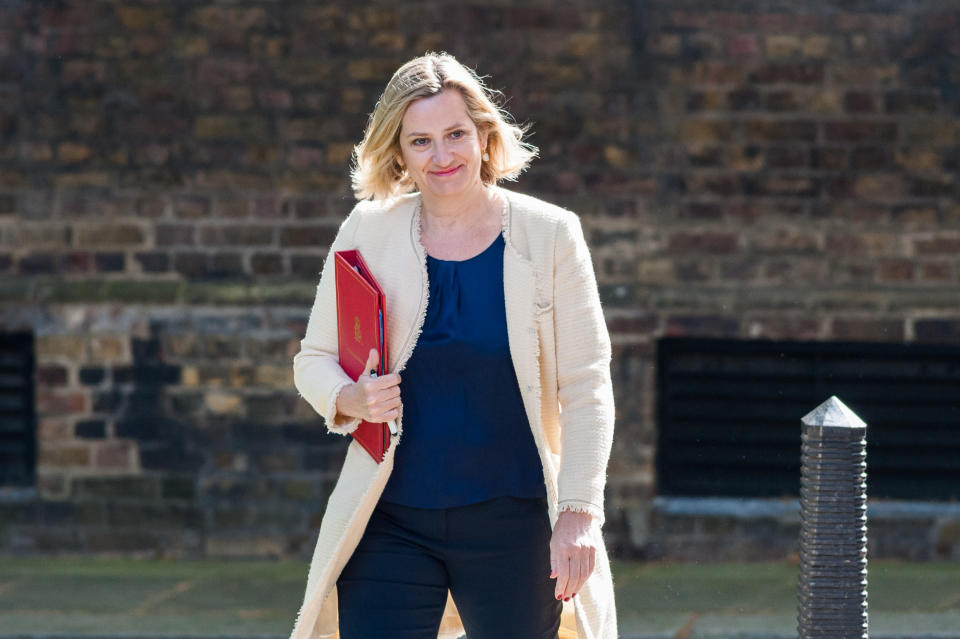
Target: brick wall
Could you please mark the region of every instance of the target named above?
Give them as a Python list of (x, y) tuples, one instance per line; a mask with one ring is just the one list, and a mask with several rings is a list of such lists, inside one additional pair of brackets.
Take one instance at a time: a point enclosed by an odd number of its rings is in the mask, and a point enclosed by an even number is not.
[(515, 187), (569, 207), (581, 214), (594, 257), (612, 337), (618, 420), (608, 493), (608, 537), (616, 553), (670, 554), (669, 527), (651, 513), (655, 432), (653, 356), (656, 338), (664, 335), (942, 342), (960, 342), (960, 34), (960, 3), (955, 0), (864, 1), (849, 11), (832, 2), (742, 1), (720, 5), (704, 0), (528, 2), (279, 3), (254, 0), (246, 3), (6, 2), (0, 9), (0, 327), (37, 335), (38, 492), (0, 502), (0, 548), (14, 552), (123, 550), (179, 556), (307, 553), (347, 441), (323, 434), (318, 418), (293, 388), (290, 364), (302, 336), (326, 247), (351, 207), (347, 160), (383, 85), (398, 64), (428, 49), (447, 50), (488, 76), (518, 120), (531, 122), (542, 156)]

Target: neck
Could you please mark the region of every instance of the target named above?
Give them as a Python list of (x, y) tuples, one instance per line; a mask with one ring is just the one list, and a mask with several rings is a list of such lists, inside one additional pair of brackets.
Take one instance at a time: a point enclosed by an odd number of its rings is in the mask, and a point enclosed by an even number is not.
[(445, 233), (450, 232), (455, 233), (468, 230), (487, 217), (491, 209), (492, 194), (489, 189), (480, 184), (477, 188), (455, 198), (439, 198), (420, 192), (423, 200), (421, 226), (424, 231), (435, 230)]

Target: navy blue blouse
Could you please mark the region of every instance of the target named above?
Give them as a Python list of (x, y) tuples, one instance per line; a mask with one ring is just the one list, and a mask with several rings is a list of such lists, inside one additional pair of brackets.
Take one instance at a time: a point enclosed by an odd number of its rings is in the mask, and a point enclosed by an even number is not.
[(546, 495), (542, 466), (525, 411), (509, 351), (503, 283), (504, 238), (501, 233), (484, 252), (466, 260), (443, 260), (427, 255), (429, 286), (428, 306), (422, 331), (402, 374), (403, 435), (396, 451), (393, 471), (381, 497), (383, 501), (421, 508), (443, 508), (470, 504), (501, 496), (542, 497)]

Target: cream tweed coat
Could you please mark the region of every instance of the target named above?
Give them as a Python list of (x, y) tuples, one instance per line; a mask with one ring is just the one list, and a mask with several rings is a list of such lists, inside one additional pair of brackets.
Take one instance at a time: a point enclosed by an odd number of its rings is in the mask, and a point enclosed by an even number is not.
[[(554, 527), (559, 511), (569, 509), (590, 512), (602, 526), (604, 515), (604, 489), (614, 423), (614, 404), (610, 372), (611, 348), (590, 256), (578, 215), (565, 209), (500, 187), (493, 187), (503, 203), (504, 289), (509, 348), (525, 409), (543, 467), (550, 523)], [(305, 337), (293, 361), (295, 386), (333, 432), (348, 435), (360, 421), (336, 413), (336, 397), (341, 388), (352, 381), (338, 364), (333, 251), (357, 247), (385, 292), (389, 372), (401, 372), (413, 350), (422, 327), (428, 302), (426, 253), (420, 241), (420, 194), (408, 194), (387, 201), (361, 201), (342, 223), (323, 266)], [(336, 581), (360, 539), (393, 468), (395, 448), (403, 445), (402, 409), (385, 459), (379, 466), (355, 441), (349, 445), (341, 472), (327, 503), (308, 575), (304, 599), (290, 639), (338, 638)], [(563, 604), (560, 639), (616, 639), (617, 629), (613, 584), (606, 550), (601, 541), (595, 570), (576, 596)], [(449, 591), (438, 639), (455, 639), (465, 633)]]

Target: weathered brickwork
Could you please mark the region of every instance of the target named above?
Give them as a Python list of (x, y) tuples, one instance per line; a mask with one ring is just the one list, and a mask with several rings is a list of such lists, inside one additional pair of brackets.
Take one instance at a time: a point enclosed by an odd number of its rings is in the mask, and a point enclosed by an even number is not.
[[(609, 478), (607, 534), (616, 553), (655, 556), (716, 556), (716, 541), (740, 525), (692, 523), (688, 536), (671, 528), (688, 524), (653, 510), (655, 446), (655, 344), (663, 336), (960, 343), (960, 0), (864, 1), (847, 10), (832, 2), (665, 0), (589, 2), (289, 2), (199, 3), (177, 2), (5, 2), (0, 9), (0, 329), (35, 333), (38, 456), (36, 494), (0, 499), (0, 549), (13, 552), (118, 551), (178, 556), (307, 554), (347, 440), (324, 435), (319, 418), (292, 387), (291, 357), (298, 349), (327, 247), (351, 204), (349, 156), (385, 81), (400, 63), (427, 50), (448, 50), (489, 77), (518, 121), (530, 123), (541, 156), (515, 187), (578, 211), (592, 250), (612, 337), (618, 422)], [(738, 533), (737, 557), (789, 553), (790, 525), (776, 524), (778, 532)], [(958, 556), (957, 535), (945, 535), (924, 556)], [(901, 544), (879, 540), (876, 547), (901, 556)]]

